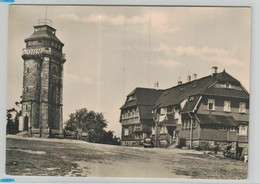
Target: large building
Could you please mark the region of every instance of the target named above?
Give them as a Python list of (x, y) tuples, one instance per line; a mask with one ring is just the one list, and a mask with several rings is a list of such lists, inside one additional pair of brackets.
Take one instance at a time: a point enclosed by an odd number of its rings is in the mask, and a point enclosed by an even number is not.
[[(187, 82), (183, 83), (179, 81), (177, 85), (171, 88), (163, 90), (137, 88), (127, 96), (127, 100), (121, 108), (121, 112), (120, 121), (122, 125), (122, 145), (141, 145), (141, 141), (148, 136), (153, 138), (155, 145), (165, 147), (175, 143), (181, 146), (188, 146), (194, 148), (208, 148), (215, 145), (225, 145), (228, 143), (235, 143), (242, 147), (248, 147), (249, 104), (249, 94), (239, 81), (225, 71), (217, 73), (217, 67), (213, 67), (213, 71), (211, 75), (198, 79), (195, 74), (192, 80), (190, 75)], [(146, 107), (144, 111), (142, 107)]]
[(43, 25), (40, 21), (39, 25), (34, 26), (34, 31), (32, 35), (25, 39), (26, 46), (23, 50), (22, 55), (24, 62), (23, 83), (22, 100), (22, 110), (21, 125), (24, 132), (28, 131), (29, 134), (43, 136), (48, 136), (52, 132), (62, 132), (63, 125), (62, 114), (63, 71), (63, 65), (65, 62), (65, 55), (61, 52), (64, 45), (56, 36), (56, 30), (44, 20)]

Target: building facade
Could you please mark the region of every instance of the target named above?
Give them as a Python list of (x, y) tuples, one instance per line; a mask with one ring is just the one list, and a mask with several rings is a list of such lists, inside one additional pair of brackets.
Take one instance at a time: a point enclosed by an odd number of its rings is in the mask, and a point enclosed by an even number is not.
[[(145, 135), (152, 137), (156, 146), (166, 147), (175, 144), (182, 146), (187, 146), (193, 148), (207, 149), (216, 145), (225, 146), (230, 143), (236, 144), (240, 147), (247, 147), (248, 145), (249, 108), (249, 94), (239, 81), (230, 75), (224, 70), (223, 72), (217, 73), (217, 67), (213, 67), (213, 71), (211, 75), (198, 79), (197, 79), (195, 74), (192, 80), (190, 76), (187, 83), (178, 82), (178, 85), (168, 89), (162, 90), (152, 90), (157, 91), (158, 95), (153, 97), (149, 116), (154, 122), (149, 124), (153, 132), (149, 135)], [(126, 140), (123, 133), (122, 138), (123, 145)], [(124, 130), (123, 120), (121, 121), (123, 129), (122, 134)], [(121, 109), (121, 115), (122, 113), (124, 109)], [(142, 116), (140, 112), (138, 113)]]
[(33, 135), (42, 136), (49, 136), (53, 132), (62, 132), (63, 127), (62, 122), (62, 111), (63, 71), (63, 65), (65, 62), (65, 56), (62, 51), (64, 45), (56, 36), (56, 29), (45, 23), (45, 24), (34, 26), (34, 33), (29, 37), (25, 39), (26, 47), (22, 51), (22, 57), (24, 61), (23, 84), (22, 97), (22, 113), (20, 129)]
[(142, 140), (146, 137), (152, 135), (152, 128), (154, 125), (154, 123), (152, 111), (153, 105), (155, 101), (161, 93), (163, 91), (153, 89), (143, 88), (137, 88), (128, 95), (124, 105), (120, 108), (121, 110), (120, 120), (122, 127), (122, 145), (131, 146), (138, 146), (142, 145)]

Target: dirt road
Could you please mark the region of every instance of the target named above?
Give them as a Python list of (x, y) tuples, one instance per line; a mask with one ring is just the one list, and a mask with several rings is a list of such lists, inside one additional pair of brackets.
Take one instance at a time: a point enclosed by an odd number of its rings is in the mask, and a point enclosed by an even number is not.
[(116, 146), (88, 143), (83, 141), (56, 139), (25, 138), (14, 136), (7, 136), (6, 167), (6, 172), (10, 175), (64, 176), (77, 176), (100, 177), (142, 177), (165, 178), (199, 178), (232, 179), (245, 179), (247, 176), (247, 164), (240, 161), (209, 155), (206, 155), (201, 152), (193, 150), (170, 149), (156, 148), (140, 148)]

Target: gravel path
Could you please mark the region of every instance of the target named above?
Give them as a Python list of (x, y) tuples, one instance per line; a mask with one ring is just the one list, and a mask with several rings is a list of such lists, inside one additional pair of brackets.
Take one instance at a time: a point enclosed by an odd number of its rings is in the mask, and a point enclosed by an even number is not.
[(6, 147), (6, 173), (10, 175), (63, 176), (102, 177), (141, 177), (164, 178), (201, 178), (224, 179), (245, 179), (247, 176), (247, 164), (240, 161), (210, 155), (206, 155), (201, 152), (194, 150), (184, 150), (173, 148), (141, 148), (106, 145), (90, 143), (76, 140), (56, 139), (28, 138), (8, 135)]

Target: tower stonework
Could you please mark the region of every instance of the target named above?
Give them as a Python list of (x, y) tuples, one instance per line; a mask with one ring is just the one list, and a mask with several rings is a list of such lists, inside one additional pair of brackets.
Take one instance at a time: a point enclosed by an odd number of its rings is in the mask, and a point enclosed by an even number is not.
[(63, 82), (63, 65), (65, 62), (65, 55), (61, 52), (64, 45), (56, 36), (56, 29), (48, 25), (47, 24), (34, 26), (34, 32), (30, 37), (25, 39), (26, 47), (22, 52), (22, 57), (24, 61), (23, 83), (22, 100), (23, 131), (28, 131), (28, 133), (32, 135), (47, 136), (52, 132), (56, 132), (62, 133), (63, 125), (62, 112), (63, 98), (62, 100)]

